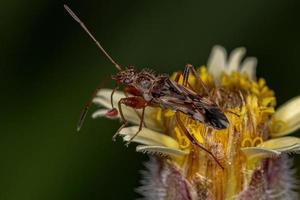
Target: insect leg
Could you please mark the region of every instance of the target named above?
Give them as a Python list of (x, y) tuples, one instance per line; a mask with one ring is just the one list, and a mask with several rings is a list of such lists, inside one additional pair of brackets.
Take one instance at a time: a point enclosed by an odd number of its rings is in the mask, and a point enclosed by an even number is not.
[(113, 100), (113, 96), (116, 90), (119, 89), (119, 86), (115, 87), (112, 91), (111, 96), (111, 103), (112, 109), (114, 109)]
[[(125, 95), (127, 99), (129, 96), (129, 94), (131, 94), (135, 96), (141, 96), (140, 92), (138, 90), (133, 87), (129, 86), (128, 86), (126, 87), (125, 87), (124, 91), (124, 95)], [(138, 109), (134, 109), (135, 112), (139, 118), (141, 120), (143, 121), (143, 125), (146, 127), (146, 125), (144, 121), (144, 120), (142, 120), (142, 117), (141, 114), (136, 110)]]
[(145, 106), (142, 110), (142, 114), (141, 117), (138, 131), (136, 132), (134, 136), (130, 138), (128, 142), (126, 144), (127, 147), (131, 142), (138, 134), (142, 129), (144, 122), (144, 118), (145, 108), (146, 108)]
[(113, 118), (117, 116), (118, 115), (118, 111), (115, 107), (114, 109), (113, 98), (113, 96), (115, 92), (119, 87), (120, 86), (118, 86), (114, 88), (111, 93), (111, 106), (112, 108), (106, 113), (106, 117), (111, 118)]
[[(121, 118), (122, 124), (121, 126), (113, 137), (113, 140), (115, 140), (115, 139), (121, 130), (121, 129), (125, 127), (128, 123), (124, 116), (123, 112), (122, 107), (121, 105), (123, 104), (132, 108), (139, 109), (143, 108), (143, 109), (147, 106), (147, 102), (141, 97), (135, 96), (131, 97), (129, 97), (120, 99), (119, 103), (118, 101), (118, 106)], [(142, 118), (139, 130), (138, 132), (139, 132), (142, 126), (144, 119), (143, 121), (143, 116), (142, 117)], [(133, 136), (135, 137), (138, 133), (137, 133)], [(143, 114), (144, 116), (144, 110), (143, 111), (142, 116)]]
[(209, 154), (223, 170), (224, 168), (219, 161), (213, 154), (213, 153), (200, 144), (199, 143), (195, 138), (194, 136), (190, 134), (190, 133), (186, 128), (182, 122), (180, 118), (180, 113), (178, 112), (175, 113), (176, 120), (179, 126), (182, 130), (184, 133), (192, 143), (193, 144), (197, 146)]
[(180, 79), (180, 77), (182, 74), (182, 72), (177, 72), (176, 76), (174, 80), (174, 81), (178, 83)]
[(116, 137), (118, 136), (120, 131), (125, 127), (126, 127), (128, 123), (129, 122), (125, 121), (124, 122), (123, 121), (121, 125), (113, 136), (112, 139), (114, 141), (116, 141)]
[[(183, 77), (183, 73), (181, 72), (177, 72), (176, 76), (175, 77), (174, 81), (179, 84), (180, 78), (182, 75)], [(190, 88), (194, 91), (195, 91), (195, 90), (191, 84), (187, 82), (187, 84), (189, 87)]]
[(185, 88), (188, 84), (188, 79), (190, 72), (191, 71), (196, 78), (196, 80), (200, 82), (201, 86), (203, 87), (206, 94), (209, 94), (207, 87), (201, 79), (199, 75), (195, 69), (193, 65), (189, 64), (188, 63), (185, 67), (183, 77), (184, 75), (183, 80), (183, 86), (185, 86)]
[(119, 99), (118, 106), (118, 107), (121, 119), (121, 125), (117, 131), (113, 136), (113, 141), (115, 141), (117, 136), (118, 136), (120, 131), (128, 124), (128, 122), (125, 118), (123, 113), (121, 104), (123, 103), (123, 99), (121, 99), (120, 101)]

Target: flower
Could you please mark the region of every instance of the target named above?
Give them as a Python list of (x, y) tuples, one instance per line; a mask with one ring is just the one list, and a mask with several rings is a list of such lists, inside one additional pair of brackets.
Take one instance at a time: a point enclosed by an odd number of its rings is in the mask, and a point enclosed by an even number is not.
[[(178, 200), (193, 199), (237, 199), (241, 200), (262, 199), (297, 199), (296, 182), (294, 175), (295, 171), (292, 167), (292, 161), (287, 154), (300, 152), (300, 138), (288, 135), (300, 128), (300, 96), (292, 99), (275, 110), (276, 100), (273, 91), (268, 88), (264, 79), (256, 77), (256, 69), (257, 59), (253, 57), (246, 58), (241, 62), (246, 52), (245, 48), (238, 48), (232, 51), (228, 58), (225, 48), (215, 45), (208, 60), (207, 67), (202, 66), (198, 69), (198, 73), (208, 90), (208, 95), (202, 87), (197, 85), (196, 76), (189, 75), (189, 87), (202, 95), (207, 95), (221, 107), (229, 121), (228, 128), (219, 130), (213, 129), (202, 123), (196, 122), (184, 114), (180, 114), (181, 121), (194, 138), (214, 155), (225, 169), (222, 169), (214, 159), (204, 151), (192, 144), (176, 122), (174, 112), (168, 109), (148, 107), (145, 112), (145, 126), (132, 141), (138, 143), (136, 151), (154, 155), (146, 165), (147, 170), (143, 172), (144, 178), (141, 182), (142, 186), (136, 190), (147, 199), (173, 199)], [(111, 108), (110, 97), (112, 90), (102, 88), (93, 102), (103, 107), (93, 114), (94, 118), (103, 116)], [(140, 119), (135, 109), (124, 106), (123, 111), (126, 119), (134, 124), (139, 124)], [(125, 141), (129, 141), (138, 129), (138, 125), (122, 128), (120, 134)], [(125, 96), (123, 92), (117, 91), (114, 97), (113, 103), (116, 107), (118, 101)], [(178, 84), (182, 84), (183, 78), (180, 72), (176, 72), (171, 76), (172, 80), (179, 74)]]

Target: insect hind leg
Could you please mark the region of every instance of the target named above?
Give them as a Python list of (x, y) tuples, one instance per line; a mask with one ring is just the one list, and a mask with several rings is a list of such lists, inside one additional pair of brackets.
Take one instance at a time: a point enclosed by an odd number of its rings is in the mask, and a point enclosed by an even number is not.
[(180, 118), (180, 113), (178, 112), (176, 113), (175, 114), (176, 120), (179, 126), (184, 133), (192, 143), (193, 144), (197, 146), (209, 154), (224, 171), (224, 168), (220, 162), (217, 158), (212, 152), (207, 149), (197, 141), (195, 137), (187, 130)]

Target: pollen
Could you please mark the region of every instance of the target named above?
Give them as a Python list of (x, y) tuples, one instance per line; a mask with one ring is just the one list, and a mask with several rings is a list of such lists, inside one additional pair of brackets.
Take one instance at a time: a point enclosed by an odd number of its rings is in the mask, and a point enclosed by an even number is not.
[[(180, 114), (180, 118), (186, 128), (193, 137), (216, 157), (223, 166), (224, 170), (208, 155), (190, 141), (177, 124), (172, 110), (157, 108), (154, 116), (158, 123), (163, 124), (162, 127), (165, 127), (165, 133), (175, 139), (179, 143), (179, 147), (183, 150), (189, 150), (190, 153), (183, 159), (169, 158), (175, 163), (184, 171), (188, 179), (193, 182), (198, 177), (206, 177), (211, 184), (209, 185), (211, 193), (220, 195), (215, 199), (223, 199), (227, 197), (231, 197), (238, 192), (242, 190), (243, 184), (248, 181), (249, 177), (242, 175), (241, 171), (253, 171), (257, 166), (256, 160), (248, 160), (241, 150), (242, 147), (255, 147), (262, 143), (270, 138), (268, 133), (270, 129), (280, 129), (284, 124), (280, 122), (275, 123), (271, 123), (273, 114), (275, 110), (276, 100), (273, 91), (268, 88), (264, 79), (253, 80), (245, 73), (235, 71), (229, 74), (222, 73), (219, 79), (214, 79), (205, 66), (201, 66), (197, 71), (206, 89), (204, 89), (202, 85), (198, 84), (195, 76), (189, 74), (188, 87), (191, 89), (197, 91), (200, 95), (208, 98), (215, 102), (225, 114), (229, 121), (229, 125), (226, 129), (216, 130), (202, 123), (198, 122), (183, 114)], [(183, 78), (182, 72), (176, 72), (171, 77), (174, 81), (179, 75), (178, 84), (183, 84)], [(235, 187), (225, 187), (229, 184)], [(271, 127), (268, 124), (277, 124)]]

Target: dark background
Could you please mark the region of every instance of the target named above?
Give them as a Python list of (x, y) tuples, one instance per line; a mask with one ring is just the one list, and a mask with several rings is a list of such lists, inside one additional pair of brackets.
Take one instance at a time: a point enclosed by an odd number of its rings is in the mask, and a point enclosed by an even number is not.
[[(67, 14), (63, 8), (63, 3), (68, 3), (71, 8), (75, 10), (115, 59), (125, 66), (131, 64), (139, 68), (149, 67), (163, 73), (169, 73), (182, 68), (187, 62), (197, 66), (205, 64), (212, 46), (216, 44), (224, 45), (229, 51), (238, 46), (247, 46), (249, 56), (256, 56), (259, 60), (258, 75), (266, 78), (269, 86), (275, 90), (279, 104), (300, 93), (299, 69), (300, 36), (299, 25), (300, 13), (295, 1), (194, 1), (69, 1), (39, 0), (21, 1), (13, 0), (7, 1), (1, 0), (0, 9), (0, 21), (1, 25), (0, 44), (1, 129), (0, 134), (0, 200), (21, 200), (132, 199), (136, 197), (133, 188), (137, 186), (140, 176), (138, 171), (143, 168), (142, 160), (147, 160), (147, 157), (134, 152), (134, 144), (127, 148), (119, 141), (113, 144), (111, 137), (119, 125), (117, 121), (105, 119), (92, 120), (88, 117), (82, 131), (76, 134), (75, 127), (82, 107), (98, 84), (103, 78), (108, 77), (116, 71), (81, 29)], [(106, 86), (113, 87), (112, 81)]]

